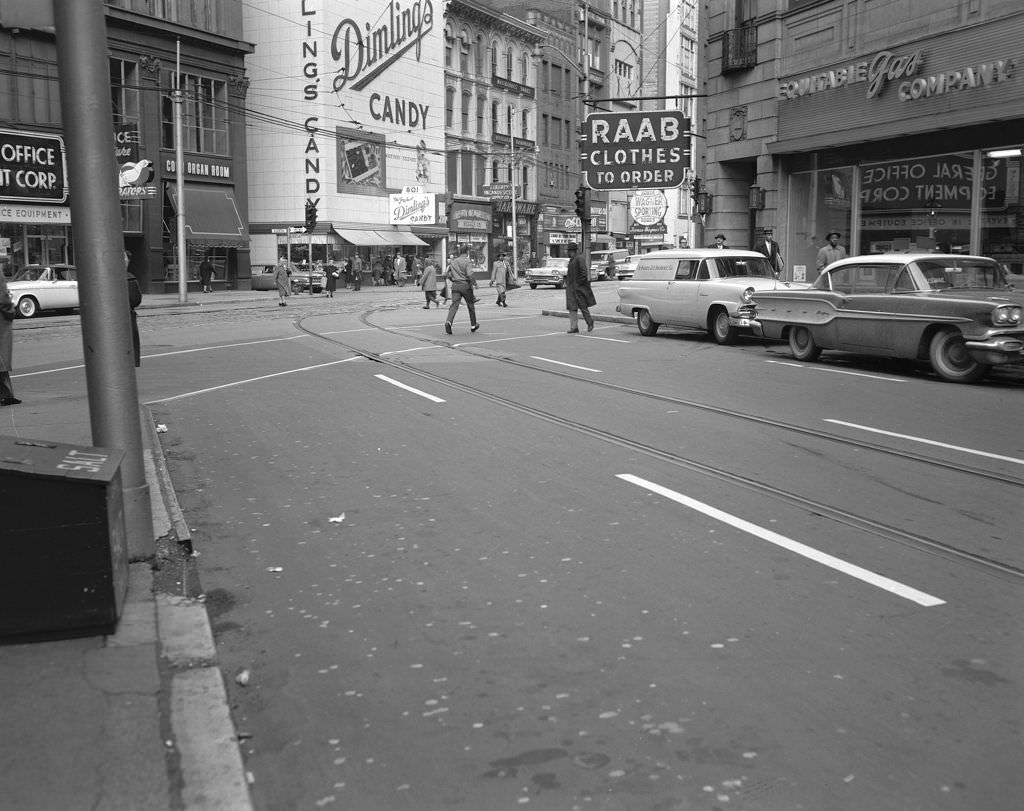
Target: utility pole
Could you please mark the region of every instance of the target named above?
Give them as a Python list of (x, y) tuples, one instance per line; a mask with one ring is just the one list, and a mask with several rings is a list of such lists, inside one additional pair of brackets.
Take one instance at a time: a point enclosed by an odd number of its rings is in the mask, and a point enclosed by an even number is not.
[[(581, 38), (581, 66), (583, 74), (583, 86), (581, 102), (579, 106), (581, 113), (579, 120), (581, 132), (585, 121), (586, 103), (589, 99), (590, 91), (589, 4), (584, 0), (582, 7), (582, 14), (583, 30)], [(589, 207), (590, 195), (586, 193), (587, 209), (581, 217), (581, 239), (580, 252), (589, 275), (590, 261), (591, 218)], [(583, 178), (582, 161), (579, 175), (581, 187), (587, 185)]]
[(518, 274), (518, 256), (516, 224), (516, 168), (514, 134), (516, 107), (511, 108), (510, 125), (510, 162), (511, 190), (511, 229), (512, 251), (512, 262), (513, 272)]
[(184, 151), (183, 116), (182, 110), (184, 101), (184, 94), (180, 86), (180, 37), (176, 42), (176, 61), (172, 97), (174, 109), (175, 155), (177, 204), (176, 231), (178, 262), (178, 296), (179, 304), (187, 304), (188, 262), (185, 229), (186, 222), (185, 217)]
[(125, 526), (130, 560), (152, 558), (155, 550), (149, 488), (145, 474), (139, 401), (136, 381), (113, 133), (105, 13), (103, 0), (54, 0), (54, 11), (61, 108), (68, 153), (68, 169), (80, 296), (81, 326), (92, 437), (96, 446), (123, 449), (122, 482)]

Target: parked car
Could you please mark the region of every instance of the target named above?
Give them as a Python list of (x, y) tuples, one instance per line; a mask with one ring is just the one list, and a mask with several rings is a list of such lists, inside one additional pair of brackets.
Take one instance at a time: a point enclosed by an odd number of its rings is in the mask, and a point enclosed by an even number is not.
[(991, 258), (953, 254), (886, 254), (849, 257), (829, 265), (809, 289), (798, 291), (758, 291), (755, 296), (756, 310), (755, 330), (766, 337), (787, 340), (795, 359), (814, 362), (823, 350), (837, 350), (860, 354), (928, 361), (936, 374), (947, 381), (968, 383), (982, 380), (993, 365), (1024, 362), (1023, 294), (1008, 283), (1004, 268)]
[(76, 267), (65, 264), (28, 265), (16, 273), (12, 281), (8, 282), (8, 287), (17, 312), (22, 318), (32, 318), (42, 311), (51, 310), (73, 309), (79, 307), (79, 299)]
[(276, 264), (258, 264), (252, 266), (251, 290), (258, 291), (267, 291), (276, 289), (276, 284), (275, 280), (276, 268)]
[(741, 331), (749, 333), (754, 310), (752, 302), (754, 291), (790, 287), (792, 283), (779, 282), (769, 261), (760, 253), (742, 250), (670, 249), (639, 255), (634, 275), (619, 286), (617, 311), (634, 318), (641, 335), (654, 336), (662, 324), (672, 327), (707, 330), (718, 344), (732, 344)]
[(623, 262), (616, 264), (615, 273), (616, 279), (621, 282), (632, 278), (637, 266), (637, 263), (641, 255), (628, 255)]
[(313, 293), (322, 292), (325, 286), (326, 274), (324, 270), (314, 266), (311, 271), (309, 264), (292, 266), (292, 272), (289, 278), (292, 292), (296, 293), (309, 292), (311, 284)]
[(525, 275), (526, 281), (532, 289), (536, 289), (538, 285), (552, 285), (559, 290), (564, 287), (568, 264), (568, 258), (552, 257), (546, 257), (539, 267), (528, 268)]
[(592, 282), (601, 279), (616, 279), (616, 271), (619, 264), (626, 261), (628, 257), (628, 251), (624, 249), (611, 249), (591, 251), (590, 270), (590, 278)]

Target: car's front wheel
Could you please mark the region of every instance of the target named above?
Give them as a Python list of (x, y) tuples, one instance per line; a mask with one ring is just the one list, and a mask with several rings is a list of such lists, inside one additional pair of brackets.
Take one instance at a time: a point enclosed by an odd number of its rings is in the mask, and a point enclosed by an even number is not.
[(38, 314), (39, 310), (38, 302), (32, 296), (24, 296), (19, 301), (17, 306), (18, 312), (23, 318), (31, 318)]
[(723, 307), (716, 307), (709, 315), (709, 331), (717, 343), (721, 345), (729, 345), (735, 343), (738, 333), (738, 329), (734, 326), (730, 324), (728, 313)]
[(973, 383), (982, 380), (987, 374), (990, 367), (975, 360), (967, 350), (963, 337), (958, 331), (945, 330), (933, 336), (929, 350), (929, 356), (932, 367), (939, 376), (948, 381), (962, 383)]
[(648, 310), (639, 310), (636, 314), (636, 320), (638, 329), (641, 335), (649, 337), (656, 334), (660, 325), (652, 319)]
[(821, 350), (809, 329), (805, 327), (800, 326), (791, 328), (789, 334), (789, 347), (794, 358), (800, 361), (813, 362), (820, 356)]

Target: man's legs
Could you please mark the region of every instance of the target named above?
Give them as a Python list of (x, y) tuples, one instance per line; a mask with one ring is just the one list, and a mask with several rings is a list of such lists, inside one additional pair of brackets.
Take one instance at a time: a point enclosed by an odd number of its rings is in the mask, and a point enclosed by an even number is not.
[(578, 312), (576, 308), (569, 309), (569, 328), (568, 332), (573, 333), (578, 331)]
[[(453, 285), (451, 293), (451, 302), (445, 324), (446, 333), (451, 334), (453, 321), (458, 311), (462, 296), (461, 292), (458, 287)], [(471, 301), (467, 298), (467, 306), (472, 307)]]
[(580, 307), (580, 310), (587, 325), (588, 332), (592, 331), (594, 327), (594, 321), (587, 307)]

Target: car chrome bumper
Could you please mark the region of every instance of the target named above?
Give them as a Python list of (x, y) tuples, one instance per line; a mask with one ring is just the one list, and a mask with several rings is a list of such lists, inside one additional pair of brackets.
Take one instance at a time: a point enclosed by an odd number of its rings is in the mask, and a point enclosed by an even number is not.
[(978, 362), (993, 365), (1009, 363), (1024, 362), (1024, 338), (1016, 336), (1005, 336), (991, 338), (987, 340), (965, 340), (965, 347)]

